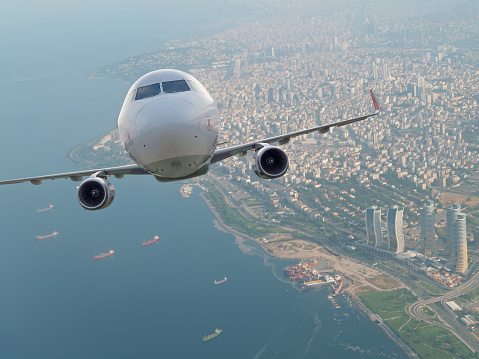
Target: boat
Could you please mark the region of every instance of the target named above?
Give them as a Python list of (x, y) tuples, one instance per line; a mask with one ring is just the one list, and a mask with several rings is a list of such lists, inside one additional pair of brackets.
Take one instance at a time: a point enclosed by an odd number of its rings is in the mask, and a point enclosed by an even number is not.
[(339, 281), (336, 281), (336, 287), (333, 287), (335, 291), (334, 294), (335, 295), (337, 295), (340, 291), (342, 287), (342, 282), (340, 278)]
[(204, 337), (202, 339), (204, 342), (214, 338), (221, 334), (222, 333), (222, 329), (215, 329), (215, 332), (209, 335), (202, 336)]
[(223, 277), (225, 278), (222, 280), (216, 281), (215, 279), (214, 284), (217, 285), (223, 283), (227, 281), (227, 277)]
[(335, 281), (335, 279), (333, 277), (326, 275), (321, 279), (317, 280), (308, 281), (303, 282), (302, 288), (300, 289), (311, 289), (322, 286), (328, 284), (334, 283)]
[(115, 252), (111, 249), (110, 250), (110, 251), (106, 253), (102, 253), (98, 255), (96, 255), (92, 258), (95, 260), (96, 260), (108, 257), (113, 256)]
[(43, 235), (38, 235), (36, 236), (37, 240), (40, 240), (48, 238), (55, 237), (58, 235), (58, 232), (55, 231), (49, 234)]
[(37, 213), (41, 213), (46, 211), (51, 210), (54, 208), (54, 205), (50, 204), (48, 205), (50, 206), (46, 207), (40, 209), (40, 208), (37, 209)]
[(142, 244), (142, 246), (146, 246), (148, 245), (159, 241), (159, 237), (158, 236), (154, 236), (152, 240), (148, 241), (144, 241)]

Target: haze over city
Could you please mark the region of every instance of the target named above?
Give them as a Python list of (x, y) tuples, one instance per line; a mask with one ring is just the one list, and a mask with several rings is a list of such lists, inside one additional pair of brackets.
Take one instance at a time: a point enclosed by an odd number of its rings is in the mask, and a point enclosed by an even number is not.
[(479, 4), (475, 1), (350, 1), (339, 2), (239, 1), (177, 4), (152, 2), (108, 4), (19, 3), (9, 5), (0, 17), (3, 42), (0, 115), (6, 132), (1, 180), (131, 163), (116, 129), (116, 118), (132, 83), (148, 72), (164, 68), (180, 69), (196, 77), (216, 101), (222, 121), (218, 149), (365, 115), (375, 110), (368, 92), (372, 89), (382, 109), (379, 115), (354, 124), (292, 139), (281, 147), (289, 156), (289, 170), (282, 178), (260, 179), (254, 171), (253, 155), (235, 156), (213, 165), (208, 175), (174, 183), (157, 183), (149, 175), (109, 179), (116, 189), (115, 204), (101, 211), (83, 211), (76, 201), (76, 184), (68, 180), (45, 181), (40, 187), (27, 184), (1, 186), (3, 202), (0, 254), (4, 295), (0, 297), (0, 346), (7, 357), (120, 357), (163, 355), (175, 357), (289, 358), (293, 357), (390, 358), (475, 358), (479, 349), (477, 333), (479, 260), (479, 157), (478, 153)]

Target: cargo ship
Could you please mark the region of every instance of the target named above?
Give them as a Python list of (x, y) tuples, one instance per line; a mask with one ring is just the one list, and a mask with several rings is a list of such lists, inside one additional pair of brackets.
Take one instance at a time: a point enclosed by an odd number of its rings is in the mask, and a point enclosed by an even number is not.
[(158, 236), (154, 236), (152, 240), (148, 241), (144, 241), (142, 244), (142, 246), (146, 246), (148, 245), (159, 241), (159, 237)]
[(215, 279), (214, 284), (215, 285), (217, 285), (223, 283), (227, 281), (227, 277), (223, 277), (225, 278), (222, 280), (216, 281)]
[(284, 274), (288, 276), (294, 275), (295, 273), (307, 271), (311, 271), (311, 267), (315, 264), (319, 263), (318, 262), (317, 260), (311, 260), (313, 259), (309, 260), (304, 260), (295, 265), (293, 265), (283, 268)]
[(328, 275), (324, 275), (321, 279), (308, 281), (307, 282), (303, 282), (301, 289), (311, 289), (315, 288), (328, 284), (334, 283), (335, 281), (336, 280), (332, 277)]
[(202, 336), (204, 337), (202, 339), (204, 342), (214, 338), (221, 334), (222, 332), (222, 330), (220, 329), (215, 329), (215, 332), (209, 335)]
[(101, 259), (104, 258), (113, 256), (115, 252), (111, 249), (110, 250), (110, 251), (106, 253), (102, 253), (98, 255), (96, 255), (92, 258), (95, 260)]
[(40, 240), (48, 238), (55, 237), (58, 235), (58, 232), (55, 231), (50, 234), (44, 235), (38, 235), (36, 236), (37, 240)]
[(53, 209), (54, 205), (50, 204), (48, 205), (50, 206), (46, 207), (40, 209), (40, 208), (37, 209), (37, 213), (40, 213), (51, 210)]

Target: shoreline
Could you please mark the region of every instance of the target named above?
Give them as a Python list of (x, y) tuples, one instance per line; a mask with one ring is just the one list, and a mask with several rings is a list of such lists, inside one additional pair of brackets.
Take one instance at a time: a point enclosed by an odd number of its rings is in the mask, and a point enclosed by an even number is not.
[[(364, 304), (359, 296), (349, 289), (353, 289), (356, 285), (355, 281), (349, 278), (342, 272), (334, 268), (334, 270), (342, 274), (342, 277), (353, 283), (342, 290), (343, 294), (351, 298), (354, 305), (364, 316), (367, 319), (375, 323), (377, 322), (380, 329), (409, 359), (419, 359), (418, 355), (382, 320), (378, 320), (378, 316), (368, 308)], [(203, 200), (215, 218), (213, 221), (214, 227), (223, 232), (231, 234), (237, 239), (240, 238), (250, 240), (260, 248), (264, 254), (273, 258), (284, 260), (289, 259), (302, 259), (300, 258), (289, 258), (275, 255), (267, 251), (263, 246), (263, 245), (253, 238), (237, 231), (225, 224), (211, 203), (203, 193), (198, 194)], [(384, 292), (390, 289), (382, 289)]]
[[(128, 55), (116, 61), (110, 62), (102, 66), (90, 70), (85, 73), (85, 77), (89, 80), (108, 79), (112, 79), (129, 84), (131, 85), (139, 76), (134, 79), (130, 79), (119, 76), (105, 74), (104, 70), (117, 63), (121, 63), (129, 58), (136, 58), (160, 53), (166, 50), (170, 50), (186, 48), (193, 42), (216, 35), (246, 23), (252, 23), (265, 19), (252, 9), (254, 11), (247, 15), (238, 15), (225, 19), (220, 19), (212, 25), (207, 26), (194, 30), (188, 35), (182, 35), (158, 41), (158, 46), (151, 50), (132, 52)], [(156, 69), (167, 68), (176, 68), (181, 69), (181, 63), (175, 66), (160, 67)], [(196, 67), (190, 65), (186, 71), (191, 73), (191, 69)], [(263, 13), (267, 16), (271, 16), (269, 12), (265, 11)], [(203, 66), (201, 63), (194, 66)], [(257, 15), (250, 15), (253, 13)]]
[[(284, 245), (285, 242), (269, 243), (263, 243), (252, 237), (242, 233), (228, 226), (222, 219), (214, 207), (204, 194), (200, 193), (199, 195), (209, 208), (215, 218), (214, 223), (215, 228), (223, 232), (231, 234), (236, 238), (249, 240), (259, 247), (263, 253), (275, 259), (288, 260), (317, 259), (328, 264), (328, 268), (324, 272), (335, 271), (351, 283), (341, 291), (350, 293), (352, 295), (357, 295), (354, 291), (355, 287), (366, 285), (375, 291), (386, 291), (398, 289), (404, 287), (403, 283), (397, 282), (391, 287), (381, 287), (382, 283), (370, 283), (367, 279), (372, 279), (384, 275), (380, 271), (370, 268), (348, 258), (337, 257), (331, 254), (322, 246), (315, 244), (315, 252), (309, 251), (301, 251), (291, 254), (284, 253), (280, 254), (267, 246), (274, 247), (279, 244)], [(287, 242), (301, 243), (303, 240), (295, 239)]]
[[(272, 258), (284, 260), (293, 259), (300, 260), (305, 257), (299, 254), (289, 253), (280, 254), (276, 251), (272, 250), (268, 250), (268, 247), (276, 247), (273, 242), (270, 246), (256, 239), (238, 231), (230, 227), (224, 222), (219, 214), (211, 203), (202, 192), (199, 194), (210, 210), (214, 217), (213, 224), (215, 228), (222, 232), (232, 234), (236, 240), (248, 240), (255, 244), (264, 254)], [(362, 303), (358, 295), (352, 289), (358, 286), (357, 281), (361, 282), (360, 278), (347, 275), (348, 271), (343, 270), (346, 268), (341, 268), (341, 257), (328, 263), (333, 263), (332, 270), (339, 273), (351, 283), (342, 290), (344, 294), (351, 297), (355, 306), (364, 314), (366, 318), (372, 320), (362, 309), (358, 303)], [(175, 42), (182, 43), (187, 43), (206, 36), (211, 36), (224, 30), (216, 27), (222, 27), (223, 23), (210, 26), (216, 30), (210, 34), (203, 34), (203, 36), (196, 35), (183, 39), (179, 39), (166, 41), (162, 44), (162, 48), (154, 52), (161, 52), (170, 45), (175, 45)], [(83, 146), (87, 146), (97, 139), (93, 139), (71, 149), (65, 157), (67, 161), (80, 167), (91, 168), (86, 163), (80, 164), (82, 162), (75, 157), (75, 151)], [(406, 350), (399, 344), (403, 344), (410, 349), (405, 343), (401, 343), (401, 339), (393, 333), (391, 335), (391, 329), (384, 323), (379, 325), (382, 331), (410, 358), (419, 358), (416, 356), (410, 356)], [(233, 27), (235, 23), (232, 19), (227, 27)], [(111, 77), (115, 80), (123, 81), (119, 78)], [(136, 54), (136, 56), (146, 55), (144, 54)], [(380, 290), (386, 291), (389, 289), (381, 289)], [(200, 29), (201, 32), (207, 29)], [(100, 78), (107, 78), (105, 77), (97, 77)], [(345, 260), (350, 261), (350, 259)]]

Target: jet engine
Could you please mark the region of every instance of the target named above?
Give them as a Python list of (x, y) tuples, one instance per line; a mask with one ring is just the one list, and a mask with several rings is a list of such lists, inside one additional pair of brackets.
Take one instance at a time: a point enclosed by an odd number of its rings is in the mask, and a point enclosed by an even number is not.
[(272, 179), (280, 177), (284, 175), (287, 171), (289, 167), (289, 161), (287, 156), (285, 152), (278, 147), (270, 146), (266, 146), (255, 152), (253, 159), (253, 163), (252, 167), (254, 171), (260, 178), (267, 179)]
[(114, 199), (115, 191), (113, 186), (106, 178), (98, 177), (90, 177), (81, 183), (78, 189), (77, 195), (80, 203), (83, 208), (87, 210), (97, 210), (102, 209), (108, 207), (112, 203)]

